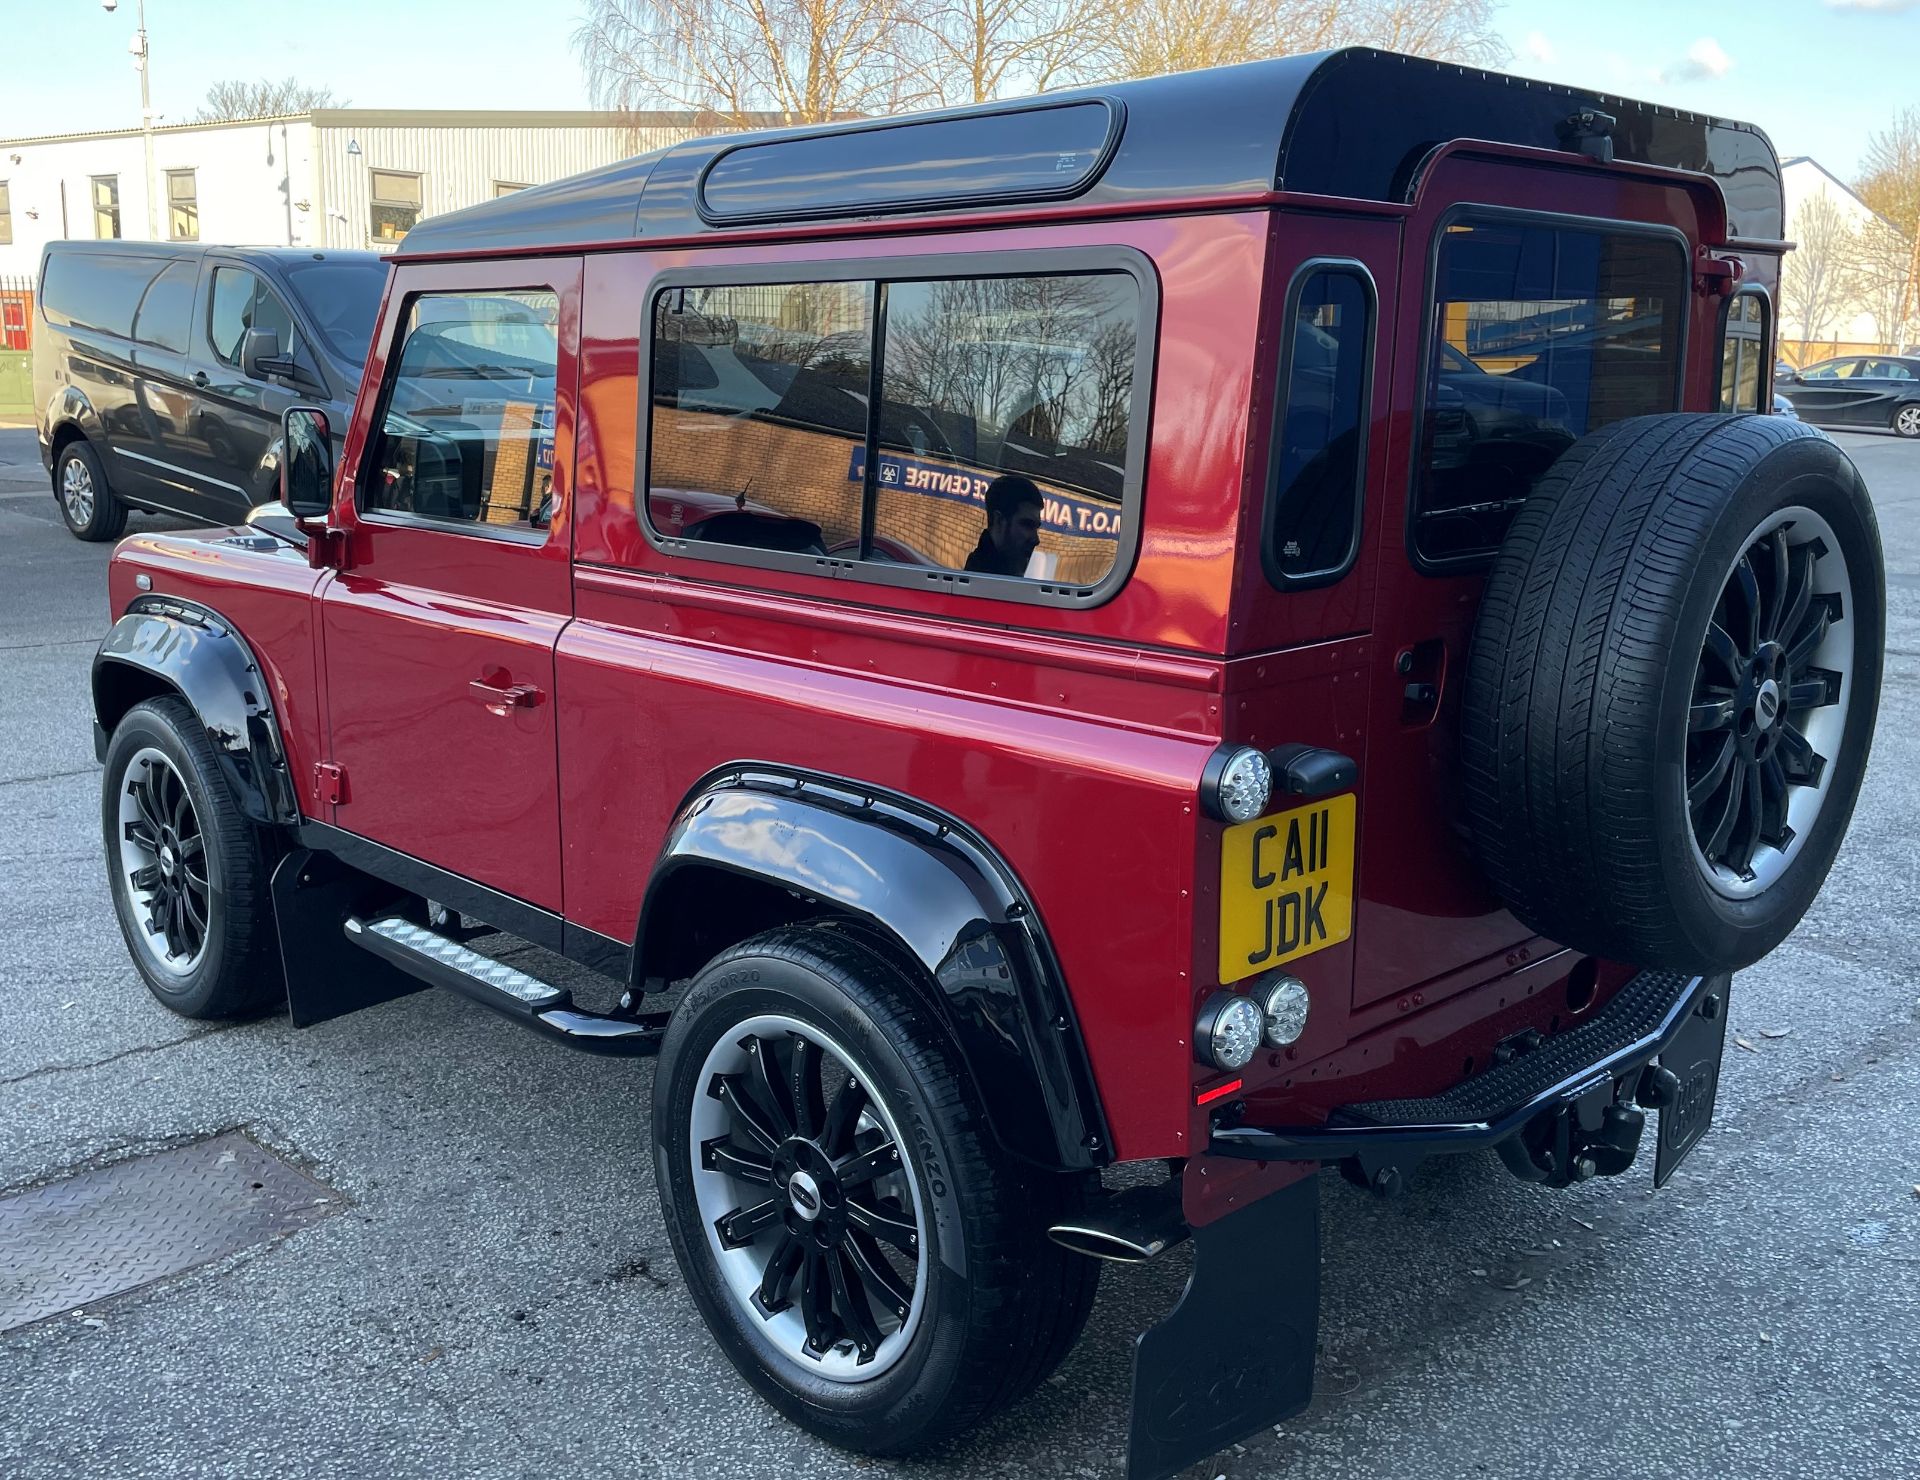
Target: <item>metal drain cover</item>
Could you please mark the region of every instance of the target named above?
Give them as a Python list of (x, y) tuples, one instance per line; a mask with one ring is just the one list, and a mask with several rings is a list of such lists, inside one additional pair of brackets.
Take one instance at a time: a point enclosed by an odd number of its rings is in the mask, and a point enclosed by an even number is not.
[(0, 1199), (0, 1331), (8, 1330), (147, 1285), (294, 1231), (345, 1207), (345, 1198), (292, 1167), (241, 1133), (231, 1133), (76, 1175)]

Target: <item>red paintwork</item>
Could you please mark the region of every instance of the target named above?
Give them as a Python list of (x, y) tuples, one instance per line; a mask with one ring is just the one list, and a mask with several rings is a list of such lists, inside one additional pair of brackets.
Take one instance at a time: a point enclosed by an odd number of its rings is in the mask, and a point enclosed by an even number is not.
[[(1696, 244), (1721, 245), (1725, 216), (1713, 185), (1665, 171), (1587, 165), (1563, 155), (1462, 143), (1430, 159), (1410, 208), (1261, 194), (1167, 216), (1148, 205), (1091, 218), (1057, 206), (1009, 220), (818, 227), (568, 254), (407, 261), (396, 268), (343, 462), (337, 513), (346, 565), (338, 576), (180, 536), (129, 541), (115, 560), (114, 602), (124, 606), (134, 567), (227, 613), (263, 653), (301, 776), (322, 756), (347, 767), (348, 799), (329, 820), (630, 941), (655, 854), (686, 791), (713, 766), (743, 758), (808, 767), (910, 792), (964, 819), (1001, 851), (1037, 903), (1072, 991), (1120, 1157), (1186, 1155), (1205, 1134), (1210, 1075), (1193, 1067), (1188, 1041), (1196, 998), (1213, 989), (1219, 826), (1199, 815), (1196, 782), (1219, 740), (1306, 741), (1340, 748), (1361, 762), (1359, 900), (1353, 938), (1298, 963), (1316, 1004), (1303, 1042), (1248, 1066), (1245, 1091), (1257, 1119), (1311, 1121), (1345, 1099), (1441, 1089), (1500, 1037), (1563, 1012), (1570, 956), (1522, 929), (1487, 896), (1451, 828), (1454, 693), (1479, 581), (1416, 576), (1403, 550), (1430, 236), (1440, 212), (1461, 200), (1676, 225)], [(1131, 579), (1101, 608), (1070, 612), (663, 556), (644, 540), (635, 509), (639, 336), (651, 281), (667, 269), (996, 253), (1094, 245), (1135, 247), (1154, 263), (1161, 292), (1141, 546)], [(554, 533), (537, 548), (361, 520), (350, 492), (408, 292), (427, 288), (551, 286), (563, 300)], [(1362, 553), (1350, 575), (1320, 591), (1280, 594), (1264, 581), (1257, 553), (1283, 294), (1296, 267), (1315, 255), (1358, 258), (1377, 283), (1379, 322)], [(1189, 1216), (1202, 1220), (1302, 1172), (1195, 1158), (1186, 1181)], [(1705, 410), (1716, 397), (1720, 297), (1693, 296), (1684, 404)], [(1431, 640), (1443, 699), (1431, 723), (1403, 722), (1398, 653)], [(550, 702), (496, 717), (467, 688), (480, 676), (539, 685)], [(1778, 257), (1744, 243), (1749, 281), (1774, 284)]]

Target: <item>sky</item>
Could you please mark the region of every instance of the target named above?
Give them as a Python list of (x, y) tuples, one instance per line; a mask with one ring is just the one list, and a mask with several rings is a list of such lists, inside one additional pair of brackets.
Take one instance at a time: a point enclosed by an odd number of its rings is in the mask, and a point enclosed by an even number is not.
[[(1782, 157), (1810, 153), (1841, 178), (1853, 179), (1868, 136), (1902, 108), (1920, 106), (1920, 0), (1595, 0), (1508, 0), (1495, 12), (1514, 72), (1755, 122), (1768, 131)], [(560, 109), (589, 107), (584, 76), (570, 45), (580, 0), (148, 0), (153, 102), (162, 122), (188, 122), (214, 80), (294, 74), (365, 107)], [(0, 138), (139, 125), (138, 79), (126, 49), (135, 28), (135, 0), (107, 14), (96, 0), (0, 0)]]

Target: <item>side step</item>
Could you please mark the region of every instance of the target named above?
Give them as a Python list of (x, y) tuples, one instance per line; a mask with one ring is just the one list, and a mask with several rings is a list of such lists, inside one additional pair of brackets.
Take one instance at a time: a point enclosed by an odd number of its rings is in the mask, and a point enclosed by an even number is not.
[(657, 1054), (669, 1013), (653, 1013), (630, 1018), (588, 1012), (574, 1007), (570, 992), (396, 914), (365, 921), (349, 916), (344, 925), (347, 940), (428, 984), (447, 988), (547, 1037), (586, 1052), (620, 1056), (649, 1056)]

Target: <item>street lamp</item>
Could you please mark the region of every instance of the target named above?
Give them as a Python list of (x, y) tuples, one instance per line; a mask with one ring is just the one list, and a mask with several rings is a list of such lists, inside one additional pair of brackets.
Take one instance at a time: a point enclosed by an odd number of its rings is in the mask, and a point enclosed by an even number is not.
[[(144, 162), (143, 194), (146, 200), (149, 240), (160, 240), (158, 205), (154, 184), (154, 157), (153, 116), (150, 99), (149, 58), (148, 35), (144, 20), (144, 0), (137, 0), (137, 30), (129, 45), (133, 66), (140, 76)], [(111, 14), (117, 10), (118, 0), (101, 0), (103, 10)]]

